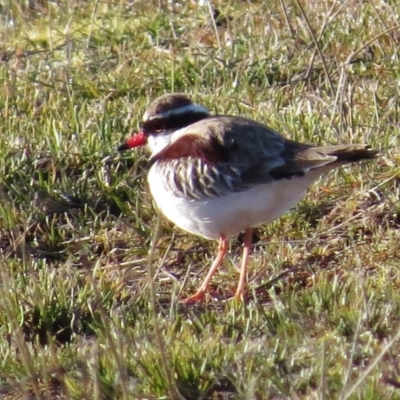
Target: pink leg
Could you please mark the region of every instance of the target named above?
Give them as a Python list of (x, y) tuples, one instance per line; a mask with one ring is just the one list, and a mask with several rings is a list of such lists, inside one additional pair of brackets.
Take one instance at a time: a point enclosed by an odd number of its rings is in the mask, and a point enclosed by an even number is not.
[(221, 235), (219, 241), (218, 253), (216, 258), (213, 263), (206, 277), (197, 292), (193, 295), (181, 301), (181, 303), (190, 304), (203, 301), (207, 290), (210, 283), (216, 271), (222, 262), (228, 250), (228, 241), (224, 235)]
[(239, 301), (244, 301), (244, 294), (246, 282), (247, 270), (248, 259), (250, 252), (251, 248), (252, 230), (249, 228), (245, 230), (243, 241), (243, 252), (242, 257), (240, 274), (239, 281), (236, 293), (234, 298)]

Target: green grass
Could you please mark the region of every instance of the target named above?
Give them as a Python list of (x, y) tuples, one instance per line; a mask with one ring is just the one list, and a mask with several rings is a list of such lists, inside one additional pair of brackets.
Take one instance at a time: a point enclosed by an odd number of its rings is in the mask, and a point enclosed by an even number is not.
[[(399, 6), (395, 1), (344, 2), (260, 1), (214, 2), (224, 18), (218, 28), (212, 21), (209, 7), (192, 2), (110, 1), (9, 1), (1, 1), (0, 91), (0, 398), (69, 399), (400, 399), (400, 251), (400, 198), (399, 139), (400, 99)], [(117, 154), (116, 146), (138, 126), (147, 103), (162, 93), (183, 91), (215, 112), (237, 114), (260, 120), (293, 139), (322, 144), (366, 142), (382, 151), (381, 159), (333, 172), (314, 185), (296, 209), (273, 223), (259, 228), (250, 265), (248, 298), (242, 306), (228, 300), (237, 284), (240, 240), (232, 241), (230, 256), (212, 283), (212, 298), (203, 306), (182, 306), (178, 300), (197, 288), (215, 255), (216, 244), (182, 232), (163, 219), (155, 242), (158, 221), (146, 185), (146, 151)]]

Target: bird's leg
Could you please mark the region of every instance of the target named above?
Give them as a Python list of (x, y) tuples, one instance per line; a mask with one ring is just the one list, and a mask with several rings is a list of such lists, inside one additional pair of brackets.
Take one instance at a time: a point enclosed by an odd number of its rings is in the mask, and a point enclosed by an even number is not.
[(205, 294), (211, 281), (213, 276), (225, 257), (228, 250), (228, 241), (225, 236), (221, 234), (219, 241), (219, 244), (217, 256), (214, 261), (206, 277), (197, 292), (193, 295), (181, 301), (181, 303), (190, 304), (197, 302), (200, 302), (204, 300)]
[(242, 256), (240, 274), (238, 286), (234, 297), (236, 300), (243, 301), (244, 297), (245, 287), (246, 283), (247, 269), (248, 259), (250, 252), (251, 248), (252, 230), (249, 228), (247, 228), (244, 233), (243, 242), (243, 252)]

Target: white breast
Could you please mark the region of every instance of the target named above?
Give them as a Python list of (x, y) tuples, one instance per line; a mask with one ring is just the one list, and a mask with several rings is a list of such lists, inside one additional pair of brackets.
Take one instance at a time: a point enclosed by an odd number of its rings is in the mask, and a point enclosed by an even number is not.
[(248, 228), (273, 221), (300, 201), (304, 195), (306, 189), (320, 176), (322, 171), (309, 171), (304, 176), (281, 180), (255, 186), (247, 191), (233, 193), (220, 197), (210, 198), (203, 200), (195, 200), (178, 197), (171, 191), (166, 189), (161, 175), (157, 173), (157, 168), (153, 165), (149, 171), (148, 180), (151, 193), (160, 211), (171, 221), (184, 230), (209, 239), (218, 239), (222, 233), (228, 237), (239, 233)]

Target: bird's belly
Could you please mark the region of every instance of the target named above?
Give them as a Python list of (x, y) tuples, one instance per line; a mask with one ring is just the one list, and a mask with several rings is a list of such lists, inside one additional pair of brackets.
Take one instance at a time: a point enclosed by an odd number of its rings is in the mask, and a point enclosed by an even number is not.
[(236, 192), (220, 197), (206, 198), (202, 200), (195, 200), (177, 196), (171, 191), (166, 189), (161, 180), (150, 172), (149, 177), (150, 190), (159, 210), (171, 221), (184, 230), (211, 239), (218, 239), (222, 233), (226, 236), (236, 235), (248, 228), (273, 221), (300, 201), (309, 185), (317, 178), (316, 174), (309, 173), (304, 176), (290, 179), (285, 179), (255, 186), (247, 191)]

